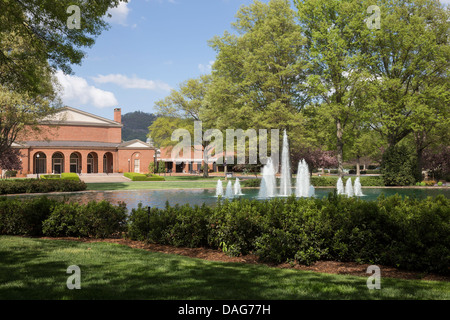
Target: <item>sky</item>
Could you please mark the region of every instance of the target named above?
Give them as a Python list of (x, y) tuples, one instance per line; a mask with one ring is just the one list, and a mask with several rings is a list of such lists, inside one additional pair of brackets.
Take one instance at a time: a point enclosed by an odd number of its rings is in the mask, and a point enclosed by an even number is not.
[[(208, 45), (208, 41), (217, 35), (221, 36), (226, 31), (233, 32), (231, 24), (236, 20), (235, 16), (241, 6), (249, 6), (254, 0), (131, 0), (110, 11), (112, 18), (107, 19), (111, 26), (109, 30), (105, 30), (97, 39), (93, 47), (84, 49), (87, 55), (80, 66), (73, 65), (74, 75), (65, 75), (58, 70), (57, 77), (62, 87), (62, 98), (65, 105), (95, 114), (112, 120), (114, 108), (121, 108), (123, 114), (135, 111), (155, 113), (154, 103), (167, 96), (171, 89), (177, 89), (182, 82), (190, 78), (196, 78), (203, 74), (209, 73), (216, 54)], [(449, 4), (450, 0), (441, 0), (441, 3)], [(266, 3), (270, 0), (261, 0)]]
[(151, 113), (155, 112), (154, 103), (168, 95), (171, 89), (177, 89), (182, 82), (190, 78), (196, 78), (205, 73), (209, 73), (216, 54), (212, 48), (208, 46), (208, 40), (227, 31), (233, 31), (231, 23), (235, 21), (235, 16), (241, 6), (251, 4), (254, 0), (132, 0), (127, 3), (123, 3), (117, 8), (111, 10), (112, 18), (107, 20), (111, 27), (98, 37), (93, 47), (83, 49), (87, 54), (81, 65), (72, 65), (74, 74), (66, 76), (58, 70), (57, 77), (62, 87), (62, 98), (65, 105), (95, 114), (112, 120), (114, 108), (122, 108), (122, 114), (138, 110)]

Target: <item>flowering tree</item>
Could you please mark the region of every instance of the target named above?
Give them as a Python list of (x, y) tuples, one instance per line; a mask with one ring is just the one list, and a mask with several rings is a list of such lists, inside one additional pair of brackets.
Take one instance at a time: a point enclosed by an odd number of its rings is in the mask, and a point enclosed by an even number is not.
[(309, 167), (311, 174), (313, 170), (319, 168), (334, 167), (338, 167), (338, 162), (335, 153), (332, 151), (325, 151), (319, 148), (308, 147), (310, 148), (302, 148), (292, 154), (292, 159), (296, 161), (294, 163), (304, 159), (307, 163)]
[(434, 152), (429, 150), (424, 151), (423, 156), (423, 169), (429, 170), (434, 180), (435, 179), (439, 179), (446, 176), (450, 175), (450, 147), (448, 146), (440, 148), (438, 152)]
[(0, 156), (0, 167), (4, 170), (13, 170), (17, 171), (22, 169), (22, 164), (20, 160), (21, 155), (18, 149), (7, 149), (6, 151), (1, 153)]

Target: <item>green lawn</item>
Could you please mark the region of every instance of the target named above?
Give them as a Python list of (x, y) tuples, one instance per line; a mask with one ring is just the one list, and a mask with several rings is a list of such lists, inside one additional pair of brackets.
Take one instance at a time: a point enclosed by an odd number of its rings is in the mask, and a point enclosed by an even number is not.
[(152, 189), (196, 189), (215, 188), (217, 183), (216, 180), (204, 181), (143, 181), (127, 182), (105, 183), (87, 183), (87, 190), (107, 191), (112, 190), (129, 190)]
[[(208, 299), (394, 299), (450, 299), (450, 283), (382, 278), (381, 290), (369, 290), (366, 285), (367, 277), (340, 276), (293, 270), (270, 268), (266, 266), (215, 262), (159, 253), (153, 253), (120, 245), (104, 243), (85, 243), (70, 241), (34, 239), (16, 237), (0, 236), (0, 299)], [(81, 270), (81, 290), (68, 290), (65, 284), (69, 276), (66, 271), (70, 265), (78, 265)]]
[(196, 189), (215, 188), (218, 179), (224, 179), (224, 177), (211, 177), (205, 178), (201, 175), (197, 176), (162, 176), (167, 180), (165, 181), (141, 181), (109, 183), (87, 183), (87, 190), (107, 191), (114, 190), (129, 190), (152, 189)]

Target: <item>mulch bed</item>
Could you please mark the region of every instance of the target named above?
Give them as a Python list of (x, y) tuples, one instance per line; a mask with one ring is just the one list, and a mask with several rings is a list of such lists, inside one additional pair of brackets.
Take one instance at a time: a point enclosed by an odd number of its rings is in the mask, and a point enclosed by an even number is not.
[[(152, 244), (141, 241), (136, 241), (125, 239), (100, 239), (78, 238), (57, 238), (43, 237), (40, 239), (57, 240), (64, 240), (79, 241), (87, 243), (105, 242), (119, 244), (128, 246), (132, 248), (169, 254), (173, 254), (212, 261), (241, 263), (254, 264), (263, 264), (267, 266), (285, 269), (290, 269), (310, 271), (324, 273), (368, 277), (372, 274), (365, 273), (370, 264), (361, 264), (353, 262), (323, 261), (319, 261), (310, 266), (286, 263), (280, 264), (261, 263), (256, 255), (248, 255), (236, 257), (230, 257), (221, 251), (207, 248), (181, 248), (172, 246), (156, 244)], [(450, 276), (446, 276), (434, 274), (428, 274), (417, 272), (406, 271), (391, 267), (378, 265), (381, 271), (381, 276), (391, 278), (442, 281), (450, 281)]]

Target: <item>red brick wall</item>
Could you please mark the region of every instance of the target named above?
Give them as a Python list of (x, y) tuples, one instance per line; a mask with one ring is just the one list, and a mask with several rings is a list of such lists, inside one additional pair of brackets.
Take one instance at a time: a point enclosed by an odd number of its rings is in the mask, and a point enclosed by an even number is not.
[(122, 128), (118, 127), (102, 127), (80, 126), (59, 126), (59, 127), (44, 125), (38, 127), (41, 131), (35, 131), (28, 129), (16, 140), (19, 141), (40, 141), (48, 139), (59, 141), (92, 141), (112, 143), (121, 143), (122, 138), (121, 133)]

